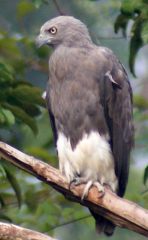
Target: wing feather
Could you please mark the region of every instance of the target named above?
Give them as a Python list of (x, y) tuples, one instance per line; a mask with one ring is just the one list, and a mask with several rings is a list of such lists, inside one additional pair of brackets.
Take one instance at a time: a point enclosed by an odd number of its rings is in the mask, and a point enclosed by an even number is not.
[(113, 62), (113, 66), (111, 72), (110, 70), (111, 80), (108, 73), (100, 83), (102, 99), (102, 104), (104, 108), (104, 112), (109, 131), (110, 135), (110, 142), (114, 158), (115, 164), (115, 171), (119, 182), (118, 195), (123, 197), (127, 183), (129, 168), (129, 161), (131, 149), (132, 149), (134, 140), (133, 141), (134, 130), (133, 125), (132, 102), (132, 90), (126, 73), (124, 68), (112, 53), (109, 59)]
[(48, 83), (46, 91), (47, 92), (46, 95), (46, 100), (48, 112), (49, 114), (50, 122), (53, 134), (54, 142), (56, 148), (57, 139), (58, 135), (57, 137), (57, 131), (55, 122), (55, 118), (53, 114), (51, 109), (50, 94), (50, 88)]

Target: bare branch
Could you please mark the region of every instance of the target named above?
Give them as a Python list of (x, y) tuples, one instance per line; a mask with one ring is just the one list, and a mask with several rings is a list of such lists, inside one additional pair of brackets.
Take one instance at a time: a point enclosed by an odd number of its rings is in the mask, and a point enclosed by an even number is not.
[(90, 208), (97, 213), (105, 217), (110, 220), (118, 226), (121, 227), (126, 228), (139, 233), (145, 236), (148, 236), (148, 211), (134, 203), (119, 197), (108, 189), (105, 190), (105, 194), (101, 199), (96, 187), (92, 187), (89, 192), (87, 199), (81, 201), (81, 196), (85, 185), (74, 187), (70, 192), (68, 184), (65, 178), (60, 174), (59, 170), (58, 170), (47, 164), (31, 156), (27, 155), (3, 142), (0, 142), (0, 155), (7, 160), (22, 169), (32, 174), (41, 180), (47, 183), (60, 192), (67, 198), (71, 200), (79, 203)]
[(60, 15), (65, 15), (65, 14), (61, 9), (57, 1), (58, 0), (53, 0), (53, 2), (57, 10)]
[(5, 239), (10, 240), (14, 239), (12, 240), (57, 240), (55, 239), (50, 237), (44, 234), (42, 234), (36, 231), (34, 231), (24, 228), (11, 224), (5, 223), (0, 222), (0, 240), (4, 240)]
[(62, 224), (57, 224), (49, 229), (49, 231), (56, 229), (60, 227), (62, 227), (73, 223), (89, 218), (93, 216), (90, 214), (89, 215), (83, 216), (79, 218), (73, 219), (66, 222), (60, 223)]

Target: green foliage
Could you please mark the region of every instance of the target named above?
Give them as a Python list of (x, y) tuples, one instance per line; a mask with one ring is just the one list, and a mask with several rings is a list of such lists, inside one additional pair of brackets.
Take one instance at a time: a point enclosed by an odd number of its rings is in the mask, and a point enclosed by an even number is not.
[(122, 29), (122, 33), (125, 38), (126, 34), (126, 29), (128, 22), (130, 18), (128, 15), (124, 15), (122, 12), (120, 15), (119, 14), (114, 25), (115, 34), (116, 32), (117, 34), (119, 30)]
[(0, 167), (0, 179), (5, 178), (6, 178), (6, 173), (4, 168), (1, 164)]
[(144, 174), (143, 183), (146, 185), (148, 178), (148, 165), (145, 169)]
[(3, 108), (0, 108), (0, 125), (10, 126), (14, 124), (15, 122), (15, 118), (12, 112)]
[[(6, 184), (9, 190), (11, 188), (15, 194), (18, 204), (19, 208), (21, 206), (22, 198), (21, 194), (21, 190), (18, 182), (15, 176), (13, 171), (11, 171), (15, 168), (10, 167), (7, 163), (2, 161), (2, 159), (1, 158), (0, 173), (0, 181), (4, 183), (8, 182)], [(4, 191), (2, 187), (1, 186), (0, 193), (0, 200), (1, 206), (2, 208), (6, 207), (6, 205), (5, 201), (7, 193)], [(4, 216), (9, 219), (9, 217), (4, 214), (2, 215), (0, 215), (0, 217)], [(13, 192), (11, 195), (12, 196), (14, 196)], [(4, 188), (5, 190), (5, 187)], [(9, 196), (10, 198), (10, 195)]]
[(121, 7), (121, 12), (118, 16), (114, 26), (116, 34), (120, 29), (122, 29), (123, 35), (126, 36), (126, 31), (129, 20), (133, 20), (133, 24), (131, 29), (130, 40), (130, 47), (129, 64), (131, 72), (135, 75), (134, 70), (134, 66), (135, 60), (137, 53), (140, 48), (148, 43), (148, 2), (143, 0), (135, 0), (127, 1), (129, 0), (124, 0)]
[[(0, 127), (2, 128), (4, 127), (8, 127), (12, 125), (18, 120), (25, 123), (32, 129), (34, 133), (37, 133), (37, 128), (35, 119), (33, 117), (37, 116), (41, 113), (40, 108), (40, 106), (45, 107), (45, 102), (42, 98), (42, 90), (38, 88), (33, 86), (26, 81), (21, 79), (22, 76), (19, 77), (19, 75), (16, 70), (14, 66), (9, 63), (7, 63), (4, 59), (0, 61)], [(17, 55), (19, 51), (18, 50), (17, 52), (15, 48), (9, 48), (10, 52), (10, 54), (15, 51), (16, 55)], [(4, 58), (5, 57), (5, 53), (3, 57)]]
[(134, 100), (133, 98), (134, 106), (140, 109), (141, 110), (146, 110), (148, 107), (148, 100), (143, 97), (144, 96), (138, 95), (134, 95)]
[[(148, 23), (143, 23), (142, 26), (141, 33), (142, 39), (144, 44), (147, 44), (148, 42)], [(148, 13), (147, 12), (147, 14), (148, 14)]]
[(137, 0), (139, 1), (135, 0), (129, 1), (128, 0), (124, 0), (122, 4), (122, 9), (121, 7), (122, 12), (130, 16), (132, 16), (135, 12), (139, 13), (138, 12), (143, 10), (144, 4), (145, 4), (143, 0)]
[(32, 0), (33, 3), (36, 8), (40, 8), (43, 4), (48, 4), (48, 0)]
[(23, 0), (22, 0), (18, 3), (17, 8), (17, 16), (19, 20), (24, 17), (28, 14), (34, 11), (34, 4), (29, 1)]
[(12, 222), (12, 221), (9, 217), (4, 214), (0, 213), (0, 220), (4, 220), (8, 222)]
[(20, 108), (16, 106), (11, 105), (7, 103), (4, 103), (3, 106), (11, 111), (15, 116), (17, 118), (27, 124), (32, 130), (36, 135), (37, 132), (37, 128), (35, 120), (31, 117), (23, 110)]
[[(42, 115), (43, 108), (45, 107), (45, 102), (42, 97), (42, 92), (41, 88), (33, 86), (29, 79), (26, 80), (26, 72), (30, 69), (31, 71), (34, 65), (38, 64), (38, 62), (34, 62), (34, 58), (39, 60), (45, 57), (45, 51), (38, 51), (35, 47), (34, 42), (31, 37), (24, 35), (24, 31), (16, 34), (15, 32), (7, 31), (1, 27), (0, 30), (0, 50), (1, 54), (0, 59), (0, 137), (1, 135), (1, 129), (3, 132), (4, 129), (9, 130), (10, 137), (12, 142), (16, 137), (19, 131), (21, 136), (21, 126), (28, 125), (34, 134), (37, 134), (38, 130), (37, 123), (37, 118)], [(4, 209), (8, 206), (10, 202), (17, 201), (17, 204), (20, 208), (22, 201), (22, 192), (18, 183), (17, 176), (17, 172), (11, 169), (10, 165), (3, 164), (1, 159), (0, 166), (0, 208)], [(24, 23), (24, 18), (35, 10), (35, 7), (33, 3), (29, 1), (22, 1), (24, 0), (18, 2), (17, 6), (16, 15), (18, 20), (20, 24)], [(3, 212), (1, 212), (0, 217), (5, 220), (10, 221), (9, 216)], [(41, 66), (43, 66), (43, 60), (41, 60)], [(13, 130), (15, 128), (16, 128), (17, 132)], [(3, 140), (3, 136), (2, 134), (1, 140)], [(15, 136), (13, 136), (13, 131), (14, 131)]]
[(42, 159), (42, 160), (47, 162), (53, 165), (54, 166), (56, 166), (57, 158), (54, 154), (49, 154), (49, 152), (43, 148), (41, 147), (28, 147), (26, 151), (27, 153), (40, 159)]
[(17, 99), (18, 99), (23, 102), (27, 102), (30, 103), (30, 102), (35, 104), (38, 105), (45, 107), (45, 102), (42, 97), (41, 99), (42, 91), (42, 90), (36, 87), (32, 87), (24, 84), (23, 86), (22, 84), (18, 86), (13, 89), (12, 94)]
[(7, 180), (8, 180), (12, 187), (16, 195), (17, 201), (18, 201), (18, 205), (20, 208), (22, 201), (21, 190), (20, 185), (19, 185), (17, 180), (13, 173), (12, 174), (8, 167), (4, 167), (6, 175)]

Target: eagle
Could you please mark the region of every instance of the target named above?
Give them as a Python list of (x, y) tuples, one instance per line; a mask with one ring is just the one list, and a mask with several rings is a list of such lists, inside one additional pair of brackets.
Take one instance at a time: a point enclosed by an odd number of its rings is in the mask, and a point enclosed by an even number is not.
[[(85, 184), (82, 200), (86, 197), (92, 185), (96, 186), (99, 192), (104, 194), (104, 186), (108, 186), (111, 190), (121, 197), (124, 195), (128, 179), (130, 153), (133, 146), (134, 131), (133, 124), (132, 101), (132, 89), (126, 72), (123, 66), (111, 50), (105, 47), (95, 45), (90, 36), (88, 29), (84, 23), (72, 16), (58, 16), (44, 23), (36, 40), (38, 48), (45, 44), (52, 47), (53, 51), (49, 59), (49, 78), (46, 93), (46, 99), (54, 140), (58, 155), (60, 172), (65, 176), (70, 186), (73, 185)], [(99, 233), (103, 232), (109, 236), (113, 234), (115, 226), (112, 222), (97, 214), (90, 209), (91, 212), (96, 221), (96, 228)]]

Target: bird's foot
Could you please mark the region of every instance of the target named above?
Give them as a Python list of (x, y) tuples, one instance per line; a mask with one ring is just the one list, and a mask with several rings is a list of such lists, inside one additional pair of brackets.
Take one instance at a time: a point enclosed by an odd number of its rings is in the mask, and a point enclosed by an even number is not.
[(87, 180), (85, 178), (81, 177), (77, 177), (75, 178), (70, 182), (69, 187), (69, 189), (70, 191), (73, 186), (77, 186), (82, 184), (86, 184), (87, 182)]
[(77, 186), (82, 184), (86, 184), (84, 188), (83, 195), (82, 193), (81, 200), (84, 200), (88, 195), (89, 191), (92, 186), (96, 186), (100, 194), (100, 197), (103, 197), (105, 192), (104, 188), (105, 187), (98, 182), (99, 181), (95, 181), (89, 180), (89, 182), (86, 178), (80, 177), (78, 177), (74, 179), (70, 182), (69, 187), (70, 191), (73, 186)]
[(98, 191), (104, 195), (105, 191), (104, 186), (98, 182), (97, 181), (92, 184), (97, 187)]
[(91, 181), (88, 181), (84, 189), (83, 194), (81, 198), (81, 200), (82, 200), (88, 196), (89, 191), (92, 186), (96, 186), (98, 190), (98, 192), (101, 194), (99, 196), (100, 198), (104, 196), (105, 193), (104, 186), (99, 183), (98, 181), (94, 181), (90, 180)]

